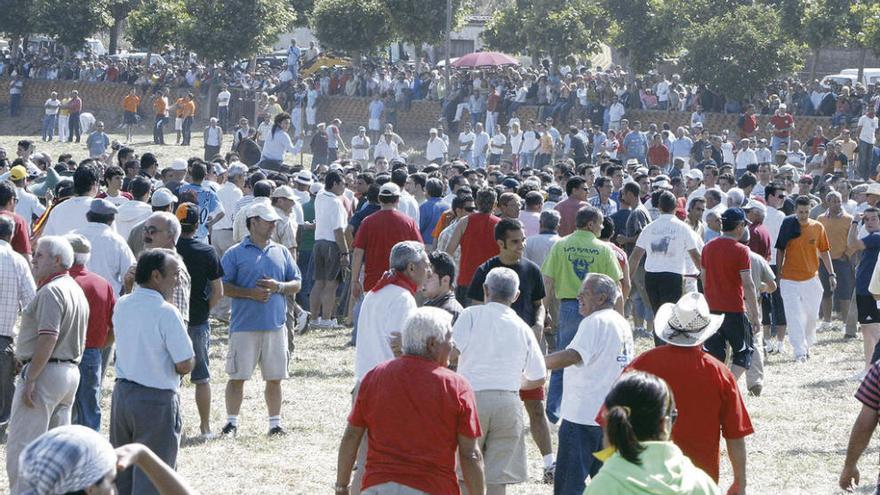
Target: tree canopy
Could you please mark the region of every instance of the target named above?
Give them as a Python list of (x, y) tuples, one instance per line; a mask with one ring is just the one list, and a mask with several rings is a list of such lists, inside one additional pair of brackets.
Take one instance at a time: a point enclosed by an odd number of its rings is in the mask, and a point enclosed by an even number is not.
[(158, 52), (164, 45), (178, 42), (180, 35), (177, 26), (188, 24), (189, 15), (184, 4), (183, 0), (144, 0), (141, 6), (128, 17), (128, 24), (127, 37), (134, 46), (142, 48), (152, 52)]
[(393, 38), (393, 31), (389, 21), (391, 14), (382, 0), (316, 0), (312, 16), (312, 26), (317, 37), (324, 47), (349, 53), (357, 54), (387, 45)]

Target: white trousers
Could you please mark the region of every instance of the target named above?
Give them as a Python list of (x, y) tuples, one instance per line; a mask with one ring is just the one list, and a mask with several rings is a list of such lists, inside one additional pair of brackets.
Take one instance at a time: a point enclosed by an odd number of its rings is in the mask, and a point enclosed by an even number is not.
[(796, 358), (808, 356), (809, 347), (816, 342), (816, 327), (823, 290), (817, 275), (807, 281), (796, 281), (784, 279), (780, 279), (780, 289), (784, 305), (788, 336)]
[(58, 133), (57, 133), (59, 142), (66, 141), (69, 134), (69, 115), (60, 115), (59, 113), (58, 120)]

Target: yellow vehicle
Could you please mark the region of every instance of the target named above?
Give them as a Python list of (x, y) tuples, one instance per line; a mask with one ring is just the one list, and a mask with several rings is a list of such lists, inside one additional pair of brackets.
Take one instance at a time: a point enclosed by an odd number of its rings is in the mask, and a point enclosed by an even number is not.
[(346, 57), (339, 57), (326, 53), (320, 53), (317, 58), (310, 62), (304, 64), (300, 70), (301, 77), (309, 77), (320, 71), (322, 67), (331, 68), (335, 66), (340, 67), (352, 67), (351, 59)]

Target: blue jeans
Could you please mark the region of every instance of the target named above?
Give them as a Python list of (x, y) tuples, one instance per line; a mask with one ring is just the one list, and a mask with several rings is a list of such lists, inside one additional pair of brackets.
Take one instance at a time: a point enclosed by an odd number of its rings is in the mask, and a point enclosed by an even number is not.
[[(579, 305), (577, 300), (564, 300), (560, 302), (559, 313), (559, 319), (556, 334), (556, 349), (553, 351), (560, 351), (566, 349), (576, 334), (580, 323), (583, 318), (579, 312)], [(555, 424), (559, 421), (559, 417), (563, 387), (563, 369), (552, 370), (546, 404), (546, 411), (549, 420)]]
[(486, 167), (486, 155), (484, 154), (475, 154), (473, 158), (474, 168), (476, 168), (481, 169)]
[(581, 495), (585, 488), (585, 480), (588, 474), (591, 478), (596, 475), (602, 465), (600, 461), (594, 457), (593, 453), (603, 449), (603, 436), (602, 429), (598, 426), (591, 426), (578, 424), (563, 420), (559, 430), (559, 440), (554, 481), (554, 495)]
[(774, 154), (778, 150), (784, 145), (783, 151), (788, 151), (790, 140), (790, 138), (782, 138), (775, 136), (771, 136), (771, 150)]
[(520, 169), (528, 167), (531, 167), (534, 161), (534, 152), (521, 152), (519, 156), (519, 165)]
[(75, 419), (74, 423), (99, 431), (101, 422), (101, 410), (100, 406), (101, 394), (102, 359), (101, 348), (86, 348), (79, 365), (80, 379), (73, 408)]
[(208, 321), (201, 324), (193, 325), (188, 326), (188, 333), (193, 345), (194, 353), (195, 363), (190, 375), (190, 381), (195, 384), (206, 383), (210, 382), (209, 360), (210, 326)]
[(297, 258), (297, 263), (302, 277), (301, 282), (301, 289), (297, 294), (296, 299), (298, 304), (303, 308), (310, 308), (310, 299), (309, 295), (314, 284), (314, 265), (312, 257), (312, 251), (299, 250)]
[(46, 141), (50, 141), (54, 136), (54, 131), (56, 123), (56, 115), (44, 115), (42, 125), (41, 138)]

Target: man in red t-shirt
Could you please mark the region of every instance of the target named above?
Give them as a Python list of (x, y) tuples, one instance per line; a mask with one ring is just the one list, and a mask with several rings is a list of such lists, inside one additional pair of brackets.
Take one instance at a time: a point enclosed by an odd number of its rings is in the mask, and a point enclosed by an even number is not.
[[(401, 241), (412, 241), (423, 242), (417, 223), (398, 209), (401, 192), (399, 186), (391, 182), (387, 182), (380, 187), (379, 196), (380, 210), (365, 218), (358, 229), (353, 244), (351, 282), (351, 297), (355, 304), (353, 312), (354, 336), (356, 336), (358, 315), (364, 292), (371, 290), (389, 267), (389, 259), (392, 247)], [(359, 280), (363, 271), (363, 283)]]
[(28, 229), (24, 219), (14, 211), (17, 200), (17, 194), (14, 185), (8, 181), (2, 181), (0, 184), (0, 214), (9, 216), (15, 221), (15, 229), (10, 244), (14, 251), (24, 256), (29, 263), (31, 259), (31, 249)]
[[(729, 208), (721, 215), (722, 225), (722, 236), (713, 240), (704, 246), (701, 260), (703, 271), (703, 287), (710, 311), (714, 314), (723, 315), (723, 322), (717, 333), (710, 337), (704, 344), (705, 350), (723, 363), (726, 358), (726, 347), (728, 342), (733, 350), (731, 370), (735, 378), (741, 376), (751, 365), (753, 348), (752, 331), (760, 331), (760, 311), (757, 304), (756, 293), (750, 270), (749, 248), (739, 242), (744, 235), (748, 222), (742, 209), (738, 208)], [(748, 318), (746, 318), (746, 308), (748, 308)]]
[(794, 117), (788, 113), (785, 104), (780, 104), (773, 116), (769, 120), (773, 133), (771, 140), (771, 151), (774, 153), (779, 150), (788, 151), (790, 140), (791, 131), (795, 129)]
[(469, 493), (485, 493), (484, 474), (477, 440), (482, 434), (477, 412), (475, 394), (466, 379), (447, 368), (452, 347), (451, 315), (438, 308), (424, 307), (415, 310), (406, 321), (402, 334), (402, 356), (378, 365), (365, 375), (359, 386), (339, 449), (335, 493), (348, 495), (353, 467), (362, 438), (367, 435), (367, 453), (361, 489), (374, 493), (409, 493), (406, 489), (427, 493), (460, 494), (455, 468), (455, 453), (458, 449), (464, 485)]
[(691, 292), (686, 294), (675, 304), (667, 303), (658, 310), (655, 320), (655, 332), (658, 338), (670, 345), (659, 346), (638, 356), (624, 371), (642, 371), (654, 374), (667, 382), (675, 398), (678, 415), (672, 429), (672, 440), (694, 464), (717, 481), (719, 477), (719, 439), (723, 435), (733, 471), (734, 483), (728, 494), (743, 494), (746, 489), (746, 449), (744, 437), (752, 434), (754, 430), (734, 376), (724, 364), (702, 350), (701, 346), (723, 323), (722, 315), (712, 315), (702, 294)]
[(501, 219), (492, 213), (495, 207), (497, 198), (496, 192), (490, 188), (478, 192), (475, 200), (477, 212), (459, 220), (447, 246), (446, 251), (451, 256), (455, 256), (456, 248), (461, 247), (459, 274), (455, 291), (458, 302), (466, 307), (468, 302), (467, 291), (477, 268), (491, 258), (498, 255), (500, 251), (494, 237), (494, 229)]
[(740, 116), (739, 125), (739, 137), (742, 139), (750, 139), (758, 129), (758, 124), (755, 115), (755, 108), (753, 104), (748, 104), (742, 116)]
[(750, 250), (761, 256), (769, 262), (771, 258), (771, 241), (769, 232), (767, 228), (763, 223), (767, 212), (766, 205), (752, 198), (743, 208), (750, 223), (748, 227), (749, 236), (748, 245)]
[(77, 234), (69, 234), (65, 237), (74, 249), (74, 263), (69, 271), (70, 275), (82, 289), (88, 300), (90, 306), (84, 353), (79, 365), (80, 377), (73, 408), (75, 415), (74, 423), (99, 431), (101, 422), (101, 407), (102, 349), (112, 344), (112, 316), (116, 301), (116, 296), (112, 287), (107, 280), (85, 268), (91, 253), (91, 244), (84, 236)]

